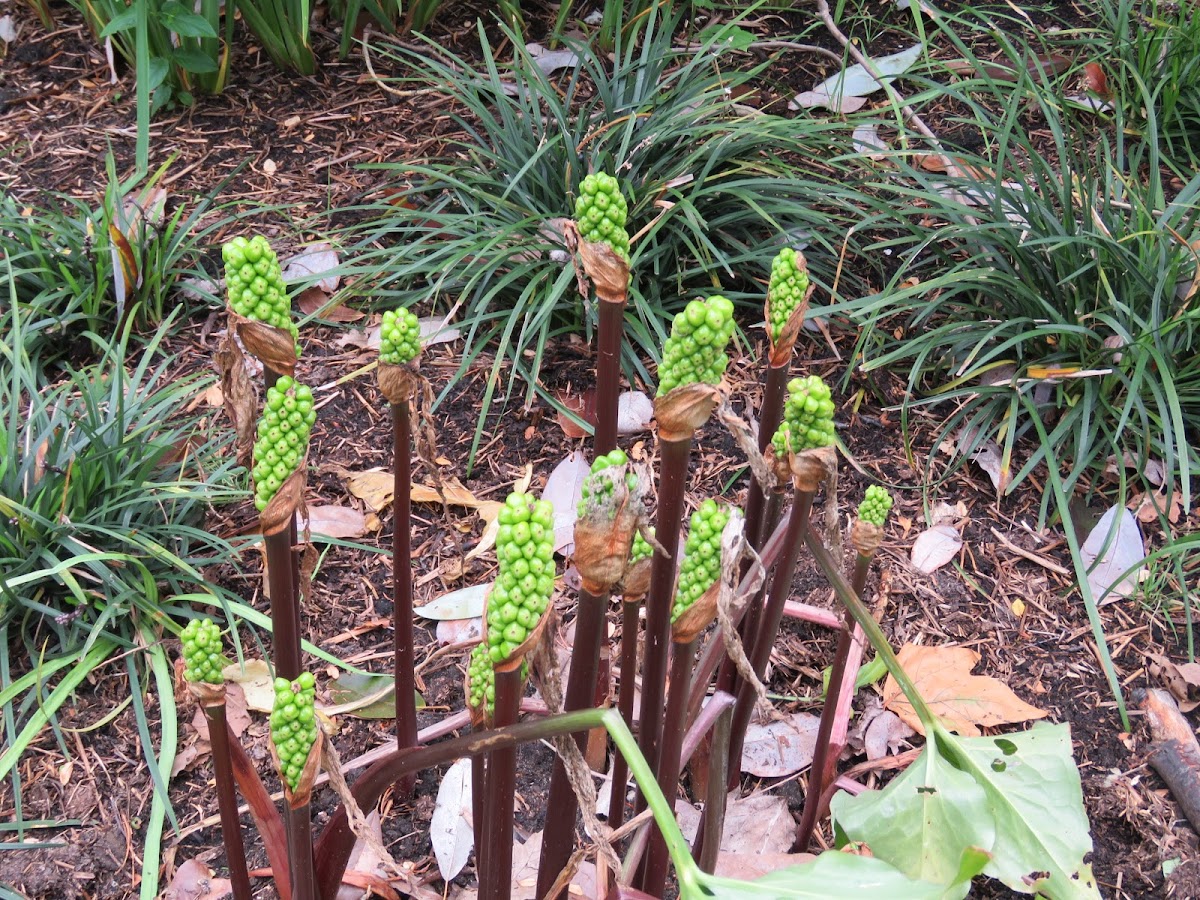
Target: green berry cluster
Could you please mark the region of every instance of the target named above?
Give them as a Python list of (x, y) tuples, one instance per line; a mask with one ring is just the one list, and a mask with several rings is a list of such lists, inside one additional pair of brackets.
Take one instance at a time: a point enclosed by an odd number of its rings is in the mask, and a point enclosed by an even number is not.
[(468, 706), (472, 709), (485, 709), (489, 716), (494, 715), (495, 693), (495, 680), (494, 669), (487, 643), (479, 643), (471, 652), (468, 664)]
[(886, 489), (878, 485), (870, 485), (865, 492), (864, 499), (858, 508), (858, 519), (882, 529), (894, 500)]
[(768, 308), (770, 319), (768, 325), (773, 342), (777, 341), (792, 313), (803, 300), (809, 288), (809, 278), (807, 272), (797, 266), (796, 262), (797, 256), (796, 251), (790, 248), (784, 248), (772, 261), (768, 292), (769, 301)]
[(725, 349), (734, 332), (733, 303), (719, 294), (706, 300), (694, 299), (674, 318), (671, 333), (665, 344), (662, 362), (659, 368), (659, 381), (658, 396), (663, 396), (676, 387), (696, 382), (718, 385), (728, 364)]
[(627, 203), (621, 194), (617, 180), (606, 173), (598, 172), (586, 176), (581, 183), (580, 194), (576, 202), (575, 219), (583, 240), (594, 243), (607, 243), (625, 262), (629, 263), (629, 237), (626, 230), (627, 216)]
[[(624, 451), (618, 448), (604, 455), (597, 457), (591, 467), (591, 473), (584, 481), (582, 488), (582, 498), (578, 506), (578, 517), (583, 518), (595, 512), (597, 508), (602, 508), (613, 495), (614, 485), (611, 477), (601, 475), (600, 473), (611, 468), (628, 465), (628, 458)], [(637, 476), (629, 470), (625, 477), (626, 487), (631, 491), (637, 487)]]
[(284, 678), (276, 678), (274, 683), (275, 693), (273, 708), (270, 718), (271, 736), (281, 765), (281, 773), (292, 790), (296, 789), (310, 751), (317, 738), (318, 724), (315, 713), (315, 678), (310, 672), (301, 672), (294, 683)]
[(783, 420), (772, 441), (777, 456), (782, 457), (789, 452), (798, 453), (804, 450), (832, 445), (835, 440), (833, 421), (834, 409), (830, 390), (818, 376), (812, 375), (789, 381)]
[(311, 389), (288, 376), (282, 376), (267, 392), (266, 403), (258, 425), (257, 437), (253, 451), (253, 474), (256, 507), (261, 513), (286, 480), (296, 469), (305, 455), (310, 431), (316, 417)]
[(652, 556), (654, 552), (654, 548), (648, 543), (639, 531), (635, 535), (632, 544), (630, 553), (629, 564), (631, 565)]
[(709, 589), (720, 575), (721, 559), (721, 537), (730, 515), (728, 508), (711, 499), (706, 499), (692, 515), (689, 522), (689, 531), (685, 546), (676, 593), (671, 615), (673, 622)]
[(184, 677), (188, 682), (218, 684), (223, 683), (222, 671), (224, 664), (220, 629), (208, 618), (202, 620), (194, 619), (187, 623), (181, 634), (182, 649), (184, 664)]
[(382, 316), (381, 333), (380, 358), (383, 363), (393, 365), (403, 365), (411, 362), (421, 351), (420, 336), (420, 326), (417, 317), (408, 309), (386, 310)]
[(494, 665), (507, 660), (537, 624), (548, 606), (554, 585), (553, 538), (553, 510), (549, 501), (537, 500), (522, 492), (514, 492), (508, 496), (498, 515), (499, 526), (496, 544), (499, 573), (488, 599), (487, 630), (490, 657)]
[(283, 281), (282, 272), (277, 256), (264, 237), (256, 236), (248, 240), (240, 235), (222, 246), (227, 296), (232, 309), (243, 317), (260, 321), (275, 328), (290, 332), (295, 341), (298, 337), (298, 330), (291, 318), (290, 302)]

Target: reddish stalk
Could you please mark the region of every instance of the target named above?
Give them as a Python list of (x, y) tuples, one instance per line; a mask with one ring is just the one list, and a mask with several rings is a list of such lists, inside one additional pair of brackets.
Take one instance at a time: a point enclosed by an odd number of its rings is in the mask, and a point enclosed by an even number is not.
[[(578, 802), (570, 783), (562, 760), (556, 756), (550, 783), (547, 812), (540, 857), (536, 895), (540, 898), (547, 897), (559, 874), (569, 861), (575, 838), (575, 824)], [(595, 695), (602, 637), (605, 632), (605, 614), (607, 595), (596, 595), (580, 589), (574, 643), (564, 705), (566, 712), (592, 707)], [(587, 734), (576, 734), (575, 739), (582, 754), (586, 748)], [(554, 896), (554, 900), (566, 896), (565, 889)]]
[(251, 900), (251, 889), (239, 816), (234, 774), (230, 750), (225, 705), (223, 700), (203, 706), (209, 730), (222, 834), (234, 900)]
[[(648, 595), (639, 734), (639, 749), (654, 771), (658, 771), (666, 672), (670, 637), (670, 619), (683, 510), (684, 490), (692, 440), (692, 435), (683, 438), (660, 439), (660, 474), (656, 534), (657, 541), (673, 555), (667, 556), (656, 549), (653, 557)], [(644, 804), (639, 797), (638, 809)]]
[[(640, 599), (626, 600), (622, 604), (622, 628), (620, 654), (620, 679), (618, 701), (618, 709), (626, 725), (634, 731), (633, 717), (636, 689), (636, 676), (638, 664), (637, 649), (640, 628), (639, 613), (641, 604)], [(628, 765), (623, 756), (618, 753), (614, 762), (608, 821), (609, 826), (614, 830), (620, 827), (624, 820), (628, 774)]]
[(486, 841), (482, 840), (486, 822), (484, 809), (487, 787), (487, 760), (484, 755), (471, 757), (472, 791), (472, 808), (473, 826), (476, 855), (476, 875), (478, 882), (482, 887), (484, 874), (489, 866), (486, 857)]
[(727, 794), (725, 787), (728, 775), (733, 699), (730, 695), (718, 692), (710, 705), (715, 707), (718, 698), (723, 698), (728, 702), (721, 709), (715, 723), (710, 748), (708, 789), (704, 809), (706, 813), (705, 832), (698, 832), (693, 851), (693, 857), (702, 871), (711, 874), (715, 871), (724, 819)]
[[(670, 673), (670, 688), (663, 729), (658, 776), (659, 787), (670, 802), (676, 796), (681, 770), (681, 754), (686, 724), (687, 702), (689, 697), (697, 640), (684, 642), (672, 642), (672, 657)], [(645, 865), (639, 885), (641, 889), (655, 896), (661, 896), (665, 888), (669, 864), (669, 857), (664, 839), (657, 828), (652, 828)]]
[[(759, 452), (764, 453), (781, 421), (791, 358), (778, 365), (769, 365), (765, 373), (757, 443)], [(756, 478), (751, 477), (747, 498), (745, 519), (747, 544), (756, 551), (760, 550), (763, 542), (775, 526), (780, 507), (778, 495), (767, 498), (761, 485)], [(762, 598), (761, 591), (748, 604), (738, 633), (745, 645), (749, 635), (756, 634), (761, 613)], [(730, 660), (724, 659), (716, 683), (717, 688), (736, 695), (740, 680)]]
[[(487, 866), (480, 882), (480, 900), (509, 900), (511, 892), (513, 840), (513, 820), (515, 809), (516, 777), (516, 745), (493, 750), (487, 761), (487, 788), (484, 804), (485, 841), (484, 856)], [(495, 670), (495, 698), (494, 725), (500, 727), (515, 724), (518, 717), (523, 683), (520, 660)]]
[[(760, 680), (764, 675), (782, 618), (784, 604), (791, 591), (791, 582), (808, 525), (814, 492), (797, 489), (794, 493), (792, 513), (790, 517), (779, 562), (773, 574), (771, 586), (759, 629), (747, 654), (754, 673)], [(730, 755), (730, 760), (740, 760), (745, 734), (756, 700), (755, 691), (749, 683), (743, 683), (738, 692), (732, 725)], [(728, 788), (733, 790), (740, 775), (739, 766), (732, 764)]]
[(600, 298), (597, 368), (597, 422), (594, 434), (594, 453), (597, 458), (616, 448), (618, 402), (620, 383), (620, 354), (623, 332), (623, 320), (626, 300), (623, 295), (619, 300)]
[[(837, 760), (845, 740), (845, 727), (862, 650), (861, 637), (851, 616), (847, 610), (839, 638), (819, 727), (802, 816), (796, 832), (797, 852), (806, 852), (818, 819), (822, 814), (824, 805), (822, 799), (826, 787), (832, 782)], [(858, 553), (850, 587), (856, 596), (861, 597), (873, 557)], [(852, 672), (848, 664), (857, 632), (859, 652)], [(835, 722), (842, 719), (842, 735), (840, 741), (835, 739), (833, 734)]]
[[(412, 601), (411, 528), (411, 504), (410, 500), (411, 466), (410, 450), (411, 440), (410, 412), (408, 403), (391, 404), (394, 448), (393, 541), (394, 668), (397, 749), (412, 747), (418, 744), (415, 702), (415, 672)], [(400, 787), (404, 794), (410, 794), (416, 784), (411, 778)]]

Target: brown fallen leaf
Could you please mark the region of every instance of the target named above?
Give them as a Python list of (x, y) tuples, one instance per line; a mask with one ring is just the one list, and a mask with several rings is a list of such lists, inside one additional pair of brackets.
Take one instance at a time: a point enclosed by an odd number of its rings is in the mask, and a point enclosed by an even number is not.
[(455, 477), (451, 476), (443, 481), (441, 494), (433, 485), (413, 483), (410, 487), (410, 498), (413, 503), (442, 503), (444, 498), (449, 505), (471, 508), (478, 508), (482, 503), (490, 501), (481, 501)]
[(317, 314), (317, 318), (326, 321), (345, 323), (354, 322), (364, 317), (365, 313), (345, 306), (339, 298), (332, 298), (319, 285), (313, 285), (303, 291), (295, 301), (296, 308), (305, 315)]
[(1166, 686), (1179, 703), (1180, 712), (1188, 713), (1200, 706), (1200, 663), (1189, 663), (1177, 664), (1160, 655), (1151, 655), (1150, 660), (1149, 673), (1152, 679), (1156, 679)]
[(307, 530), (326, 537), (350, 539), (363, 536), (367, 530), (367, 520), (363, 513), (350, 507), (335, 505), (321, 505), (308, 508), (308, 520), (301, 519), (297, 526), (301, 533)]
[(231, 894), (232, 887), (229, 879), (214, 877), (214, 872), (205, 864), (196, 859), (189, 859), (177, 867), (174, 876), (162, 895), (163, 900), (218, 900)]
[(351, 494), (364, 501), (370, 511), (379, 512), (390, 504), (393, 498), (394, 478), (393, 473), (375, 469), (358, 472), (344, 473), (343, 477)]
[[(597, 422), (596, 406), (597, 398), (595, 387), (590, 387), (582, 393), (571, 394), (565, 391), (556, 392), (556, 400), (564, 407), (586, 422), (594, 427)], [(560, 410), (556, 415), (556, 420), (566, 436), (571, 439), (578, 439), (586, 436), (587, 432)]]
[[(977, 726), (991, 726), (1021, 722), (1045, 717), (1047, 713), (1021, 700), (1007, 685), (990, 676), (972, 675), (971, 670), (979, 663), (980, 655), (969, 648), (948, 646), (920, 646), (906, 643), (898, 655), (899, 662), (914, 683), (920, 694), (948, 729), (968, 737), (980, 736), (981, 732)], [(884, 705), (923, 736), (923, 726), (893, 677), (889, 675), (884, 686)]]

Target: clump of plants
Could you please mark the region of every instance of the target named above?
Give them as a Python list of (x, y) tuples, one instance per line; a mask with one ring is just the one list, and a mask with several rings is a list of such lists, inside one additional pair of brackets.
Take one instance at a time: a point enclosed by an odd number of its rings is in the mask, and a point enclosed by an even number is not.
[[(537, 890), (539, 896), (564, 896), (578, 814), (611, 862), (612, 878), (649, 896), (663, 896), (672, 866), (682, 896), (860, 895), (870, 885), (887, 896), (963, 896), (981, 871), (1026, 891), (1025, 873), (1046, 872), (1035, 888), (1052, 897), (1097, 896), (1085, 858), (1090, 846), (1066, 729), (1048, 727), (973, 743), (951, 735), (923, 702), (859, 597), (885, 529), (891, 497), (876, 486), (867, 489), (850, 537), (857, 556), (849, 581), (811, 524), (814, 505), (837, 467), (834, 392), (816, 373), (786, 379), (810, 293), (804, 257), (793, 249), (782, 256), (763, 313), (771, 326), (764, 380), (773, 386), (759, 411), (774, 424), (754, 441), (729, 404), (723, 378), (732, 332), (732, 305), (721, 296), (693, 299), (677, 314), (664, 351), (656, 400), (658, 470), (652, 476), (617, 447), (597, 447), (576, 513), (574, 562), (578, 575), (574, 655), (564, 696), (544, 660), (544, 638), (554, 623), (554, 510), (521, 490), (509, 494), (497, 513), (495, 580), (487, 596), (486, 634), (464, 662), (473, 735), (427, 747), (401, 736), (411, 695), (412, 661), (401, 653), (403, 621), (411, 628), (411, 579), (406, 505), (395, 509), (397, 748), (363, 772), (313, 843), (307, 805), (318, 765), (329, 765), (312, 705), (315, 681), (299, 663), (299, 601), (286, 554), (270, 564), (278, 698), (270, 723), (288, 799), (282, 826), (288, 864), (273, 867), (293, 895), (333, 900), (354, 840), (354, 823), (392, 787), (405, 785), (418, 769), (467, 755), (472, 761), (480, 895), (491, 900), (510, 897), (517, 746), (524, 741), (555, 736), (560, 757), (552, 773)], [(804, 850), (824, 809), (832, 808), (839, 835), (868, 843), (875, 859), (830, 850), (812, 862), (748, 883), (713, 877), (727, 788), (737, 786), (737, 760), (776, 638), (798, 560), (807, 551), (845, 607), (797, 849)], [(936, 807), (902, 778), (881, 793), (829, 798), (859, 662), (851, 648), (864, 639), (910, 698), (929, 734), (924, 772), (939, 785)], [(751, 490), (745, 511), (711, 498), (699, 503), (681, 540), (693, 440), (715, 415), (739, 435), (758, 488), (751, 543)], [(408, 404), (421, 388), (410, 315), (398, 310), (383, 322), (379, 378), (394, 415), (396, 494), (409, 500)], [(695, 848), (684, 844), (666, 798), (677, 795), (687, 734), (711, 734), (709, 788)], [(594, 818), (581, 751), (586, 732), (600, 725), (610, 732), (619, 755), (608, 826)], [(617, 304), (630, 270), (616, 247), (587, 239), (583, 220), (577, 227), (585, 274), (601, 301)], [(610, 598), (622, 599), (621, 675), (617, 711), (594, 710)], [(287, 532), (303, 490), (303, 466), (260, 512), (269, 554), (293, 552)], [(236, 324), (279, 363), (294, 364), (294, 347), (286, 328), (268, 334)], [(531, 675), (555, 714), (543, 721), (519, 722), (520, 697)], [(1052, 826), (1038, 820), (1021, 771), (1037, 781), (1037, 796), (1055, 796), (1061, 814)], [(608, 827), (645, 809), (653, 814), (624, 848)], [(930, 822), (948, 829), (965, 815), (974, 825), (949, 841), (921, 842)], [(641, 704), (636, 745), (629, 729), (636, 671)], [(625, 808), (627, 771), (632, 771), (640, 791), (631, 811)], [(731, 675), (719, 668), (726, 647), (740, 661)], [(1067, 851), (1044, 852), (1050, 826)], [(290, 374), (278, 372), (273, 390), (293, 390)], [(599, 397), (597, 408), (615, 417), (613, 398)], [(1000, 806), (1024, 811), (1003, 821), (993, 813)], [(615, 422), (599, 422), (596, 432), (616, 435)], [(657, 496), (653, 530), (645, 503)], [(213, 645), (209, 635), (191, 649)]]

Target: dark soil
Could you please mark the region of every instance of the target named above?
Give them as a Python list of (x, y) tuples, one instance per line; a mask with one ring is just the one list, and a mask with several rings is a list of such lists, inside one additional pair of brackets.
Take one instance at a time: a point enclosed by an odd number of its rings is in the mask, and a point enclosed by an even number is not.
[[(934, 498), (964, 504), (966, 549), (956, 564), (924, 577), (909, 565), (909, 551), (925, 520), (920, 490), (901, 491), (871, 587), (892, 643), (961, 644), (982, 654), (978, 672), (1000, 678), (1054, 721), (1070, 723), (1095, 845), (1092, 861), (1105, 898), (1200, 897), (1197, 837), (1143, 756), (1149, 736), (1135, 710), (1132, 732), (1124, 732), (1097, 658), (1087, 618), (1071, 580), (1009, 551), (992, 531), (1057, 563), (1071, 565), (1063, 542), (1037, 530), (1038, 478), (998, 505), (986, 476), (972, 466), (947, 477)], [(377, 89), (357, 56), (339, 63), (329, 25), (316, 31), (321, 73), (309, 79), (282, 77), (244, 40), (236, 44), (232, 84), (224, 95), (156, 119), (153, 160), (177, 156), (169, 172), (175, 197), (205, 194), (226, 178), (220, 196), (235, 207), (275, 203), (279, 210), (254, 215), (255, 226), (293, 246), (313, 236), (304, 222), (352, 203), (377, 182), (363, 164), (415, 160), (440, 150), (453, 128), (443, 101), (435, 95), (397, 98)], [(59, 717), (66, 746), (44, 734), (20, 763), (23, 818), (73, 822), (25, 836), (46, 846), (0, 853), (0, 882), (35, 898), (125, 898), (136, 896), (152, 786), (131, 710), (92, 730), (130, 691), (124, 666), (111, 665), (87, 681)], [(132, 78), (110, 85), (104, 57), (65, 6), (55, 6), (62, 27), (47, 35), (24, 6), (12, 11), (22, 32), (0, 70), (0, 182), (18, 198), (40, 201), (47, 190), (99, 201), (107, 146), (125, 170), (132, 160)], [(558, 459), (587, 442), (566, 438), (547, 405), (497, 402), (487, 414), (475, 468), (465, 469), (492, 360), (483, 355), (460, 377), (457, 344), (431, 347), (422, 366), (436, 394), (451, 386), (433, 415), (444, 474), (454, 472), (477, 497), (499, 500), (529, 464), (537, 492)], [(385, 511), (380, 529), (360, 539), (365, 549), (325, 545), (305, 615), (306, 638), (339, 657), (374, 671), (388, 671), (392, 644), (390, 563), (391, 519)], [(842, 408), (840, 434), (853, 464), (842, 467), (838, 501), (845, 512), (870, 482), (909, 486), (940, 480), (949, 461), (930, 445), (939, 413), (916, 413), (908, 464), (893, 406), (903, 398), (904, 383), (885, 374), (868, 381), (852, 372), (847, 396), (862, 388), (862, 406)], [(307, 503), (353, 505), (342, 474), (391, 465), (390, 428), (373, 376), (358, 376), (319, 394)], [(425, 504), (414, 508), (413, 539), (417, 604), (494, 575), (493, 555), (464, 559), (482, 534), (482, 521), (469, 509)], [(208, 760), (204, 756), (170, 782), (179, 831), (164, 833), (164, 886), (183, 861), (198, 857), (221, 872), (223, 858)], [(1179, 634), (1132, 599), (1103, 608), (1105, 627), (1126, 695), (1148, 685), (1148, 655), (1186, 656)], [(384, 797), (383, 841), (394, 857), (440, 890), (427, 832), (441, 773), (425, 772), (413, 797)], [(789, 620), (776, 646), (770, 690), (783, 696), (812, 696), (833, 649), (832, 634)], [(463, 652), (442, 653), (430, 623), (417, 619), (422, 728), (462, 709)], [(712, 423), (700, 435), (693, 458), (690, 500), (723, 493), (736, 503), (746, 490), (742, 459), (729, 435)], [(338, 348), (339, 329), (307, 329), (299, 377), (311, 385), (331, 385), (372, 361), (373, 354)], [(523, 747), (518, 768), (517, 827), (522, 836), (542, 828), (552, 754), (546, 746)], [(764, 106), (772, 107), (829, 74), (831, 64), (817, 57), (784, 56), (761, 87)], [(565, 341), (551, 347), (543, 373), (548, 388), (581, 391), (591, 384), (593, 359), (585, 346)], [(393, 740), (390, 721), (341, 717), (335, 740), (343, 762)], [(214, 568), (209, 577), (262, 610), (261, 555), (247, 551), (240, 571)], [(841, 380), (854, 335), (835, 331), (838, 356), (821, 342), (807, 345), (798, 368)], [(839, 49), (807, 9), (769, 18), (764, 29)], [(182, 361), (200, 368), (216, 345), (202, 312), (174, 340)], [(475, 54), (473, 16), (458, 7), (433, 29), (443, 47)], [(730, 368), (736, 407), (754, 410), (759, 397), (753, 347)], [(277, 790), (263, 717), (257, 717), (241, 738), (269, 788)], [(793, 584), (793, 599), (828, 607), (833, 599), (813, 566), (803, 562)], [(210, 527), (221, 534), (238, 534), (254, 519), (250, 504), (215, 512)], [(887, 3), (878, 26), (878, 53), (905, 45), (898, 16)], [(1027, 6), (1035, 23), (1088, 20), (1071, 4)], [(633, 457), (653, 461), (657, 449), (650, 433), (622, 441)], [(336, 804), (328, 790), (316, 793), (313, 810), (318, 831)], [(189, 702), (180, 694), (182, 748), (195, 742)], [(16, 817), (11, 780), (0, 787), (0, 819)], [(246, 815), (252, 869), (269, 865)], [(803, 801), (802, 781), (781, 788), (797, 816)], [(1006, 889), (980, 882), (974, 896), (1015, 897)], [(569, 621), (573, 594), (567, 591), (559, 603)], [(256, 655), (255, 635), (243, 630), (243, 645)], [(816, 707), (798, 700), (780, 705), (787, 711)], [(427, 483), (431, 475), (421, 463), (413, 477)], [(255, 896), (275, 896), (264, 878)], [(1183, 860), (1165, 879), (1163, 865)], [(470, 866), (457, 881), (472, 884)]]

